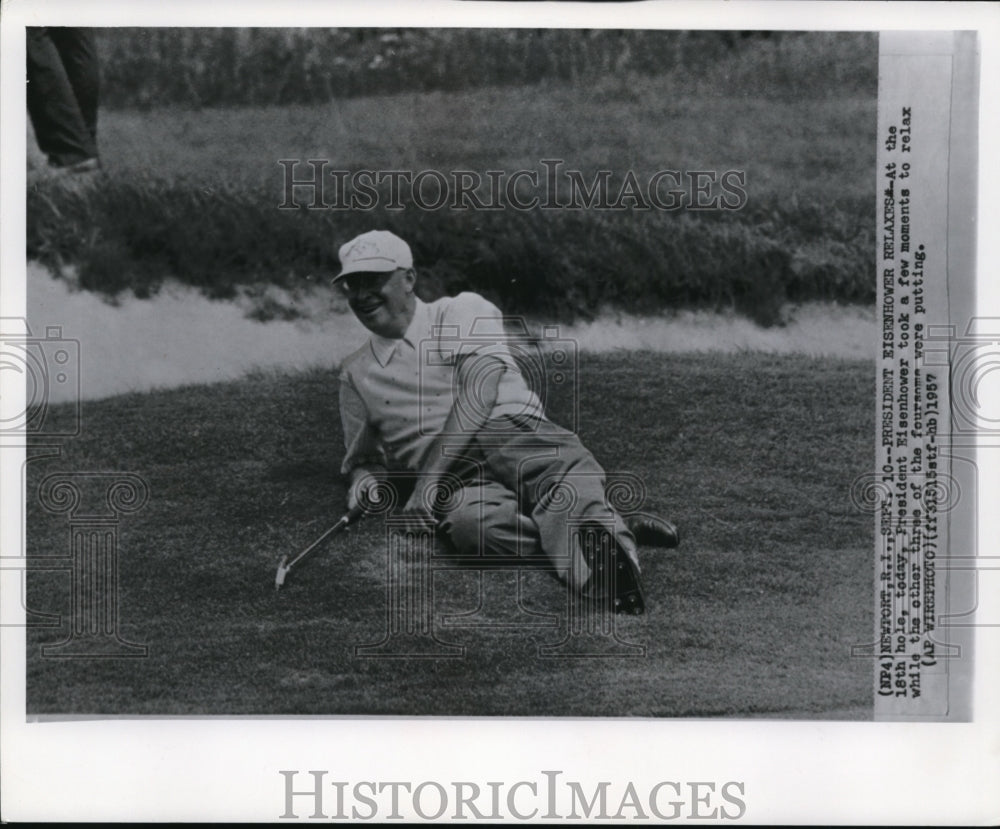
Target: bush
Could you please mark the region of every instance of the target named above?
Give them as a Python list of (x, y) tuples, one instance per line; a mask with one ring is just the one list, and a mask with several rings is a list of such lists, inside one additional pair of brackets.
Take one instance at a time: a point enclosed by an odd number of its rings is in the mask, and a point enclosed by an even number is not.
[(423, 210), (351, 212), (276, 209), (269, 195), (235, 187), (207, 191), (179, 182), (111, 178), (99, 188), (66, 193), (58, 183), (39, 183), (28, 191), (28, 255), (58, 269), (68, 261), (77, 264), (81, 285), (111, 297), (128, 288), (141, 297), (155, 292), (166, 277), (174, 277), (214, 297), (231, 297), (239, 285), (274, 284), (293, 290), (327, 279), (338, 269), (337, 247), (352, 236), (377, 226), (390, 229), (411, 243), (425, 298), (472, 289), (494, 300), (507, 312), (535, 314), (562, 321), (593, 316), (606, 306), (645, 313), (674, 308), (735, 308), (765, 325), (774, 323), (785, 300), (828, 299), (871, 302), (870, 239), (834, 245), (807, 242), (797, 250), (785, 224), (759, 225), (749, 213), (701, 214), (642, 211), (556, 211), (438, 212), (431, 217)]

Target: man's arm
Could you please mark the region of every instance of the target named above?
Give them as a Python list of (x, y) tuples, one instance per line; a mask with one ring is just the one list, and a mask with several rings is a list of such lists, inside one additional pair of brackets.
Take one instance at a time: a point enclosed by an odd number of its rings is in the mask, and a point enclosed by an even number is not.
[(340, 411), (345, 443), (345, 455), (340, 471), (348, 480), (347, 508), (351, 512), (363, 502), (364, 493), (377, 483), (379, 474), (385, 471), (384, 453), (377, 436), (369, 424), (367, 410), (362, 399), (349, 379), (345, 377), (340, 382)]
[(426, 498), (461, 458), (490, 418), (497, 400), (500, 378), (507, 366), (498, 356), (473, 354), (460, 358), (456, 367), (456, 398), (447, 417), (441, 433), (434, 440), (427, 454), (414, 490), (404, 511), (424, 513), (428, 512)]

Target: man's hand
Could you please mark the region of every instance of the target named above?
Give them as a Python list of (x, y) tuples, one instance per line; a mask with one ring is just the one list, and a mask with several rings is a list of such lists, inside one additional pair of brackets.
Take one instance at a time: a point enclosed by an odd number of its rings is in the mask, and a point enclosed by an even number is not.
[(433, 515), (429, 506), (429, 496), (434, 493), (439, 484), (436, 479), (421, 476), (418, 480), (413, 491), (403, 509), (403, 515), (414, 520), (417, 525), (436, 527), (439, 522)]
[(347, 495), (347, 507), (349, 512), (354, 512), (360, 510), (366, 510), (368, 506), (374, 503), (375, 489), (379, 483), (378, 478), (371, 472), (363, 469), (353, 476)]

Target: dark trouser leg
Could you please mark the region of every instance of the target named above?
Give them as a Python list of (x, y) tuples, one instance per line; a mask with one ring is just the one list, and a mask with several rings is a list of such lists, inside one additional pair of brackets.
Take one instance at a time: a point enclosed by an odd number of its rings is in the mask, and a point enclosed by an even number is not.
[(59, 53), (85, 125), (96, 149), (99, 93), (99, 65), (94, 35), (87, 29), (68, 27), (51, 27), (49, 30), (51, 38)]
[[(27, 100), (28, 110), (39, 146), (55, 166), (68, 166), (97, 156), (96, 141), (85, 120), (61, 55), (47, 27), (29, 27), (27, 31)], [(94, 89), (92, 124), (96, 132), (96, 83)]]

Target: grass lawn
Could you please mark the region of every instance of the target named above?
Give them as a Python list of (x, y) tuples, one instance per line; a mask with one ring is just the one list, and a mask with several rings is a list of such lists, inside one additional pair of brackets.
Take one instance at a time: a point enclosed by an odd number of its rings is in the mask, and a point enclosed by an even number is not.
[[(147, 481), (151, 500), (120, 524), (120, 632), (125, 639), (149, 645), (145, 660), (43, 659), (39, 647), (65, 639), (69, 627), (28, 630), (27, 708), (33, 714), (301, 714), (869, 718), (872, 664), (850, 656), (851, 645), (870, 641), (872, 628), (872, 518), (851, 507), (851, 481), (873, 468), (872, 364), (761, 355), (681, 356), (634, 353), (581, 357), (580, 435), (608, 470), (639, 474), (648, 492), (643, 508), (675, 518), (685, 536), (679, 551), (642, 551), (648, 614), (615, 620), (619, 639), (645, 647), (644, 656), (552, 659), (537, 650), (565, 636), (565, 593), (547, 572), (527, 569), (520, 575), (523, 608), (555, 617), (555, 628), (447, 627), (441, 617), (477, 608), (477, 573), (445, 568), (435, 574), (434, 628), (439, 640), (465, 646), (462, 659), (362, 659), (353, 647), (382, 639), (386, 624), (386, 558), (383, 527), (375, 517), (364, 521), (290, 577), (282, 593), (272, 587), (277, 560), (316, 538), (343, 510), (343, 489), (337, 474), (342, 448), (333, 369), (294, 375), (259, 374), (244, 381), (84, 402), (83, 434), (67, 444), (63, 457), (28, 463), (28, 556), (67, 554), (67, 516), (45, 513), (35, 495), (42, 477), (56, 471), (131, 471)], [(27, 605), (34, 611), (69, 614), (69, 574), (32, 572), (28, 581)], [(489, 593), (481, 616), (490, 623), (508, 622), (516, 606), (500, 594), (515, 589), (514, 575), (493, 574), (502, 591)], [(569, 400), (548, 401), (554, 420), (566, 417)]]
[[(533, 169), (544, 175), (540, 159), (563, 159), (566, 168), (592, 172), (601, 168), (647, 176), (659, 170), (746, 170), (749, 203), (777, 206), (790, 204), (845, 205), (872, 210), (876, 99), (872, 90), (845, 90), (835, 98), (794, 101), (759, 100), (720, 88), (715, 94), (695, 94), (675, 86), (669, 78), (611, 79), (582, 87), (553, 83), (529, 87), (491, 88), (458, 92), (412, 93), (343, 100), (328, 104), (186, 110), (178, 108), (142, 112), (110, 111), (102, 119), (102, 154), (110, 175), (180, 179), (196, 184), (263, 186), (276, 205), (283, 200), (283, 173), (277, 159), (329, 159), (329, 169), (479, 171)], [(301, 179), (310, 171), (305, 166), (296, 173)]]

